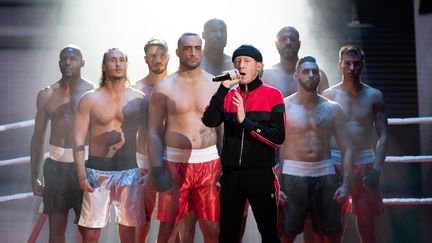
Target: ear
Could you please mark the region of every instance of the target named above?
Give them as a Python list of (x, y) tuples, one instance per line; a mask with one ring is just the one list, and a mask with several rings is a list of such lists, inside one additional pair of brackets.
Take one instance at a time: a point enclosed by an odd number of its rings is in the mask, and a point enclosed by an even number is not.
[(85, 59), (83, 59), (81, 63), (81, 67), (84, 67), (85, 65)]
[(263, 70), (264, 64), (261, 62), (257, 62), (257, 63), (258, 72), (261, 72)]
[(179, 49), (176, 49), (176, 54), (178, 58), (179, 56)]
[(296, 71), (295, 71), (293, 75), (294, 78), (297, 82), (298, 80), (298, 75)]
[(337, 64), (338, 70), (342, 71), (342, 62), (340, 59)]

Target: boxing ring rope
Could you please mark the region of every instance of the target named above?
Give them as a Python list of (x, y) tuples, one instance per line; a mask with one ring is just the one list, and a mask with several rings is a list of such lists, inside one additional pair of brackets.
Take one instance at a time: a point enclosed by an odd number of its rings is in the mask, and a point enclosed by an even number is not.
[[(432, 205), (432, 198), (383, 198), (383, 203), (386, 205)], [(387, 163), (427, 163), (432, 162), (432, 155), (424, 155), (422, 156), (386, 156), (385, 161)], [(432, 117), (417, 117), (415, 118), (388, 118), (388, 124), (391, 125), (423, 124), (432, 124)], [(33, 119), (25, 121), (1, 125), (0, 126), (0, 132), (3, 131), (33, 126), (35, 122)], [(46, 221), (47, 215), (45, 214), (41, 214), (28, 240), (29, 243), (35, 242), (45, 221)], [(34, 196), (32, 192), (28, 192), (26, 193), (21, 193), (10, 195), (0, 196), (0, 203), (17, 200), (20, 200), (28, 198), (33, 198)], [(30, 162), (30, 156), (16, 158), (5, 160), (0, 160), (0, 167), (5, 166), (21, 164), (25, 164)], [(44, 153), (44, 157), (48, 157), (48, 153)]]
[(20, 122), (12, 123), (8, 124), (0, 125), (0, 131), (4, 131), (14, 129), (22, 128), (32, 126), (35, 124), (35, 120), (33, 119), (34, 120), (29, 120)]

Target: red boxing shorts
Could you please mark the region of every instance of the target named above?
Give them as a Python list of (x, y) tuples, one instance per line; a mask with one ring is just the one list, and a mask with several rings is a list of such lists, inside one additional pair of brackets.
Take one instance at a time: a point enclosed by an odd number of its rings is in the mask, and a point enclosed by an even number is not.
[(212, 146), (204, 149), (198, 149), (186, 150), (167, 147), (164, 156), (164, 161), (174, 183), (174, 186), (168, 192), (159, 193), (158, 204), (158, 212), (157, 219), (164, 222), (171, 222), (179, 220), (191, 211), (192, 211), (201, 219), (208, 221), (219, 221), (219, 192), (216, 184), (221, 171), (221, 165), (216, 146)]
[(150, 163), (148, 159), (147, 155), (137, 152), (136, 155), (138, 167), (140, 168), (141, 172), (145, 179), (144, 180), (144, 185), (142, 189), (140, 189), (140, 193), (142, 194), (143, 199), (142, 199), (145, 203), (145, 209), (147, 220), (148, 222), (151, 219), (156, 202), (156, 193), (157, 193), (154, 186), (154, 181), (152, 177), (151, 177), (149, 173)]
[(364, 187), (362, 179), (366, 174), (373, 166), (373, 164), (365, 164), (363, 165), (355, 166), (353, 173), (351, 189), (352, 207), (352, 212), (355, 214), (359, 214), (364, 215), (371, 218), (381, 215), (384, 211), (383, 201), (382, 200), (381, 189), (379, 185), (375, 188)]

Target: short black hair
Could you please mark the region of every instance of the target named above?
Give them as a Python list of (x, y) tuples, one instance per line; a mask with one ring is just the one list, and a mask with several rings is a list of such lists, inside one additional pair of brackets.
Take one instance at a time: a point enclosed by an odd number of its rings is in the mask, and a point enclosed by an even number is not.
[(306, 56), (301, 58), (300, 58), (297, 63), (296, 66), (296, 70), (298, 69), (300, 65), (306, 62), (310, 62), (318, 64), (316, 63), (316, 59), (314, 57), (310, 56)]

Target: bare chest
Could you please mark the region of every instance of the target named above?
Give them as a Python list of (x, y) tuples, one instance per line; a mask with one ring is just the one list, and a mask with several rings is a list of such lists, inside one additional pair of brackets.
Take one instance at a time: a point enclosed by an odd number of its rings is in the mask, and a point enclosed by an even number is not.
[(135, 121), (137, 123), (142, 115), (142, 100), (138, 99), (131, 99), (123, 98), (118, 100), (106, 99), (102, 99), (99, 103), (95, 104), (91, 112), (93, 121), (101, 125), (105, 125), (113, 122), (117, 122), (122, 123)]
[(176, 93), (171, 95), (168, 99), (167, 106), (168, 112), (169, 114), (178, 115), (186, 113), (194, 112), (202, 114), (209, 103), (210, 99), (213, 94), (212, 92), (205, 88), (201, 89), (192, 89), (176, 90)]
[(333, 118), (331, 112), (323, 108), (321, 109), (307, 110), (299, 106), (295, 107), (291, 107), (287, 112), (286, 121), (286, 129), (288, 134), (300, 134), (309, 132), (320, 133), (325, 132), (329, 132), (333, 127)]

